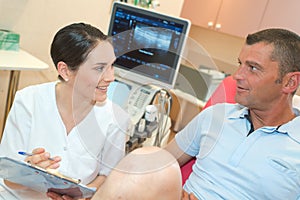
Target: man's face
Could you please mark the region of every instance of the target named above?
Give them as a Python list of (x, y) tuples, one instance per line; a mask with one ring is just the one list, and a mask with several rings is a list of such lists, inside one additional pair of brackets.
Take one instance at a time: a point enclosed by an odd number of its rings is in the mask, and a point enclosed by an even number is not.
[(237, 90), (235, 98), (236, 102), (241, 104), (249, 108), (260, 109), (267, 109), (274, 102), (280, 98), (282, 85), (278, 82), (279, 76), (279, 67), (278, 62), (271, 59), (271, 55), (273, 51), (273, 45), (261, 42), (251, 45), (244, 45), (240, 53), (239, 58), (239, 67), (233, 76), (237, 83)]

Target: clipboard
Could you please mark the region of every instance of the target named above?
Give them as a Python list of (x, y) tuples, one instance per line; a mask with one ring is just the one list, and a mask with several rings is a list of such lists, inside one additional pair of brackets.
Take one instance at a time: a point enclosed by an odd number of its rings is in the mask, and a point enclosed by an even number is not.
[(49, 191), (59, 193), (57, 194), (67, 195), (75, 199), (84, 198), (91, 198), (96, 191), (96, 188), (90, 188), (80, 183), (75, 179), (70, 178), (62, 175), (52, 173), (44, 169), (37, 166), (32, 165), (23, 161), (21, 161), (6, 157), (0, 157), (0, 177), (9, 181), (23, 185), (36, 191), (45, 193)]

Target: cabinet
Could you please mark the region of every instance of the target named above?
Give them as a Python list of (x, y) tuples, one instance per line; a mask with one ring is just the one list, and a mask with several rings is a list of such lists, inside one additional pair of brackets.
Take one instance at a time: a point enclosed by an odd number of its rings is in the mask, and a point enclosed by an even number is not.
[(189, 19), (192, 23), (192, 24), (200, 26), (207, 27), (209, 22), (215, 22), (218, 15), (219, 7), (221, 6), (222, 0), (185, 0), (182, 10), (181, 15), (181, 17)]
[(244, 37), (249, 33), (253, 32), (259, 29), (259, 28), (268, 0), (206, 0), (185, 0), (181, 13), (181, 17), (191, 19), (192, 24), (204, 27), (211, 28), (218, 30), (222, 32), (237, 36)]
[(246, 0), (224, 0), (218, 17), (218, 23), (221, 24), (221, 30), (222, 32), (231, 34), (242, 37), (246, 37), (249, 33), (257, 31), (259, 27), (265, 8), (267, 4), (268, 0), (250, 0), (252, 1)]
[(300, 24), (299, 22), (300, 14), (299, 10), (300, 6), (300, 1), (298, 0), (289, 0), (285, 1), (279, 0), (271, 0), (273, 1), (269, 1), (266, 9), (265, 13), (261, 22), (260, 29), (271, 27), (278, 27), (287, 28), (299, 34), (300, 34)]

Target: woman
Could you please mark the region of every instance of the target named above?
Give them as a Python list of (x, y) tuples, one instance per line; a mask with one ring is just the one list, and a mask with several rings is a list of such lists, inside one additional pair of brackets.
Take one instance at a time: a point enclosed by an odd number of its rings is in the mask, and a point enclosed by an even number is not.
[[(109, 85), (114, 79), (114, 70), (112, 65), (116, 59), (112, 45), (101, 31), (90, 25), (82, 23), (74, 23), (63, 28), (57, 32), (51, 46), (51, 56), (59, 75), (59, 81), (30, 86), (17, 92), (9, 115), (7, 119), (0, 151), (1, 155), (23, 160), (16, 152), (21, 151), (31, 152), (34, 156), (26, 156), (26, 161), (44, 168), (57, 169), (63, 173), (81, 179), (81, 183), (98, 188), (103, 182), (110, 171), (125, 154), (126, 133), (130, 123), (129, 116), (122, 110), (107, 99), (107, 90)], [(52, 199), (54, 194), (48, 194)]]

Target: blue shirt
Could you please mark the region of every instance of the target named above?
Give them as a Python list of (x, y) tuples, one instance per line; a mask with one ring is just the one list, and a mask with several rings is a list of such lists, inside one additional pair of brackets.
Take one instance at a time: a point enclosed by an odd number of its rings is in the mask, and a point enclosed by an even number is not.
[(225, 103), (212, 106), (204, 110), (196, 117), (180, 132), (176, 136), (176, 142), (183, 151), (189, 155), (196, 156), (197, 159), (193, 167), (193, 171), (183, 187), (188, 193), (194, 193), (198, 199), (216, 200), (217, 199), (242, 200), (249, 199), (281, 199), (290, 199), (288, 200), (300, 199), (300, 122), (299, 111), (295, 109), (296, 118), (278, 127), (266, 126), (258, 129), (253, 132), (247, 137), (251, 124), (245, 117), (248, 113), (248, 109), (238, 104), (229, 104)]

